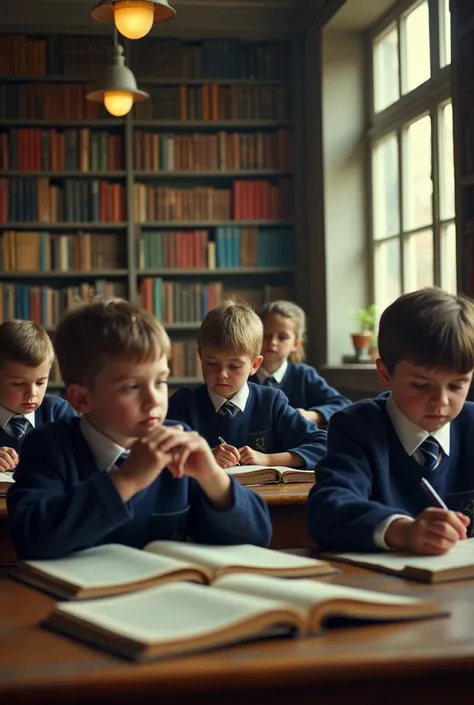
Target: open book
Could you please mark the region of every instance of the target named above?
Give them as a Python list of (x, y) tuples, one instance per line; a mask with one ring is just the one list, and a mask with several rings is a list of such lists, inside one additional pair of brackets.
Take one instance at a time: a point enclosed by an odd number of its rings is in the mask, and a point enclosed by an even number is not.
[(290, 581), (272, 577), (244, 574), (234, 574), (219, 578), (212, 587), (183, 583), (159, 586), (137, 593), (76, 603), (59, 603), (45, 623), (49, 627), (132, 659), (145, 659), (174, 656), (223, 646), (255, 638), (273, 635), (308, 634), (320, 631), (332, 617), (368, 620), (403, 620), (438, 616), (445, 613), (433, 603), (413, 598), (374, 592), (309, 580)]
[(231, 475), (237, 479), (242, 485), (251, 485), (271, 483), (293, 483), (302, 482), (314, 483), (315, 479), (315, 474), (313, 469), (309, 470), (305, 469), (292, 468), (281, 466), (242, 465), (226, 469), (227, 474)]
[(285, 577), (313, 577), (337, 572), (325, 561), (303, 557), (250, 545), (220, 546), (207, 546), (169, 541), (156, 541), (147, 545), (143, 551), (123, 545), (111, 544), (83, 550), (61, 559), (23, 561), (16, 566), (12, 575), (22, 581), (49, 592), (62, 599), (82, 599), (135, 591), (161, 583), (173, 581), (190, 581), (206, 584), (227, 573), (246, 572)]
[(13, 477), (13, 473), (8, 472), (0, 471), (0, 497), (5, 496), (9, 488), (14, 481)]
[(333, 559), (351, 563), (376, 570), (391, 573), (407, 579), (431, 583), (472, 578), (474, 577), (474, 538), (458, 541), (452, 549), (446, 554), (437, 556), (420, 556), (404, 552), (382, 553), (352, 553), (330, 554)]

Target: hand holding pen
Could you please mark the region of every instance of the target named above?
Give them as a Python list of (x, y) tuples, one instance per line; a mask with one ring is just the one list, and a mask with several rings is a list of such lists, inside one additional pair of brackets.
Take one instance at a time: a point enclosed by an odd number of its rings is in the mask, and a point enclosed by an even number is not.
[(230, 468), (240, 464), (240, 455), (238, 449), (231, 445), (226, 443), (222, 437), (218, 437), (220, 445), (219, 445), (212, 449), (213, 454), (218, 464), (224, 468)]

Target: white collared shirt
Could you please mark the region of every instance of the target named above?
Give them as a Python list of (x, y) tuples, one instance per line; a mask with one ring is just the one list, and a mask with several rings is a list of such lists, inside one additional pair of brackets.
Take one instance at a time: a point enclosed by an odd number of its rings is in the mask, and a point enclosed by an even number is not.
[[(402, 413), (396, 404), (392, 394), (387, 397), (386, 406), (387, 413), (393, 425), (395, 431), (400, 441), (408, 455), (413, 456), (416, 461), (421, 464), (423, 463), (423, 457), (419, 447), (429, 436), (435, 438), (438, 442), (444, 454), (449, 456), (450, 452), (450, 423), (445, 424), (443, 427), (430, 433), (416, 425)], [(374, 535), (374, 542), (380, 548), (386, 550), (390, 550), (385, 541), (385, 535), (387, 530), (393, 521), (398, 518), (406, 518), (407, 515), (399, 514), (393, 514), (383, 521), (376, 529)]]
[[(244, 412), (249, 395), (249, 390), (248, 385), (246, 382), (243, 387), (230, 399), (227, 399), (218, 395), (211, 389), (207, 388), (209, 396), (214, 406), (216, 414), (222, 406), (227, 402), (231, 402), (236, 408), (242, 412)], [(238, 412), (234, 412), (234, 414)]]
[(273, 377), (273, 378), (277, 384), (281, 384), (282, 381), (286, 373), (288, 366), (288, 361), (284, 359), (284, 361), (277, 370), (270, 374), (261, 365), (257, 371), (257, 377), (260, 383), (263, 384), (264, 380), (269, 377)]
[[(15, 414), (1, 406), (0, 407), (0, 426), (10, 437), (15, 437), (15, 434), (10, 424), (10, 419), (19, 414)], [(34, 429), (35, 425), (35, 411), (33, 411), (23, 415), (29, 422)]]
[(117, 460), (122, 453), (128, 450), (120, 446), (99, 431), (82, 415), (79, 423), (81, 431), (86, 441), (89, 446), (97, 466), (102, 470), (108, 472), (113, 469)]

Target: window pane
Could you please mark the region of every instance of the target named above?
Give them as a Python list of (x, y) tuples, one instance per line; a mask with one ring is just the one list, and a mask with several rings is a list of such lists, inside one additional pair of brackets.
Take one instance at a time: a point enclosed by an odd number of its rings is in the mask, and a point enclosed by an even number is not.
[(392, 133), (391, 135), (381, 140), (374, 145), (373, 154), (372, 179), (373, 187), (372, 191), (374, 228), (374, 239), (379, 239), (398, 234), (400, 229), (399, 204), (398, 143), (396, 134)]
[(402, 88), (404, 94), (409, 92), (429, 79), (431, 74), (430, 65), (429, 13), (428, 2), (424, 1), (403, 17), (402, 27), (404, 42), (402, 56)]
[(374, 95), (374, 108), (375, 112), (379, 112), (399, 99), (399, 78), (398, 49), (398, 36), (396, 24), (375, 41), (373, 49)]
[(439, 137), (440, 143), (439, 147), (440, 159), (439, 169), (440, 181), (439, 187), (440, 193), (440, 215), (441, 219), (445, 219), (454, 218), (455, 210), (454, 165), (453, 138), (453, 117), (452, 104), (448, 103), (440, 109), (439, 132)]
[(420, 288), (433, 285), (434, 277), (433, 233), (431, 229), (412, 235), (405, 237), (404, 256), (404, 261), (405, 291), (413, 291)]
[(457, 260), (456, 251), (456, 230), (454, 222), (441, 227), (441, 284), (442, 288), (453, 294), (457, 292), (457, 281), (456, 264)]
[(449, 0), (440, 0), (440, 60), (441, 68), (451, 63), (451, 14), (449, 8)]
[(404, 221), (404, 229), (408, 230), (432, 224), (432, 184), (431, 173), (432, 169), (431, 150), (431, 116), (425, 116), (408, 125), (405, 131), (404, 140), (403, 165)]
[(375, 275), (375, 303), (378, 311), (382, 311), (401, 294), (400, 259), (400, 245), (398, 237), (384, 242), (377, 243), (375, 247), (374, 273)]

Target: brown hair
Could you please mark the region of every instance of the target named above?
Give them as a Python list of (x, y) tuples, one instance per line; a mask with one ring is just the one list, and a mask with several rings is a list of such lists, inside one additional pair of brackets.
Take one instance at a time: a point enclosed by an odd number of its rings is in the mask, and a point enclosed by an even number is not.
[(416, 365), (434, 368), (449, 368), (463, 375), (474, 369), (474, 301), (463, 295), (453, 295), (434, 286), (402, 295), (391, 304), (382, 314), (379, 325), (378, 341), (379, 355), (391, 374), (397, 363), (404, 360)]
[(296, 339), (301, 341), (300, 346), (289, 355), (289, 360), (296, 363), (304, 361), (306, 356), (304, 344), (306, 339), (307, 328), (306, 321), (306, 315), (303, 309), (296, 304), (292, 302), (284, 300), (277, 300), (263, 305), (261, 316), (263, 323), (267, 317), (271, 315), (279, 315), (286, 318), (292, 319), (294, 326)]
[(249, 304), (232, 300), (228, 300), (221, 305), (210, 310), (205, 317), (201, 325), (198, 335), (198, 342), (200, 346), (207, 345), (218, 351), (226, 350), (234, 351), (239, 353), (248, 354), (253, 362), (260, 354), (263, 341), (263, 325), (261, 319)]
[(58, 324), (55, 339), (55, 347), (61, 374), (66, 386), (75, 383), (91, 387), (107, 360), (122, 358), (139, 362), (165, 355), (169, 356), (171, 346), (168, 336), (160, 322), (152, 315), (131, 302), (118, 298), (106, 299), (98, 298), (89, 303), (82, 304), (67, 312)]
[(15, 362), (23, 364), (30, 367), (37, 367), (45, 361), (54, 361), (54, 350), (50, 337), (41, 325), (29, 320), (22, 320), (14, 319), (5, 322), (0, 325), (0, 368), (7, 362)]

